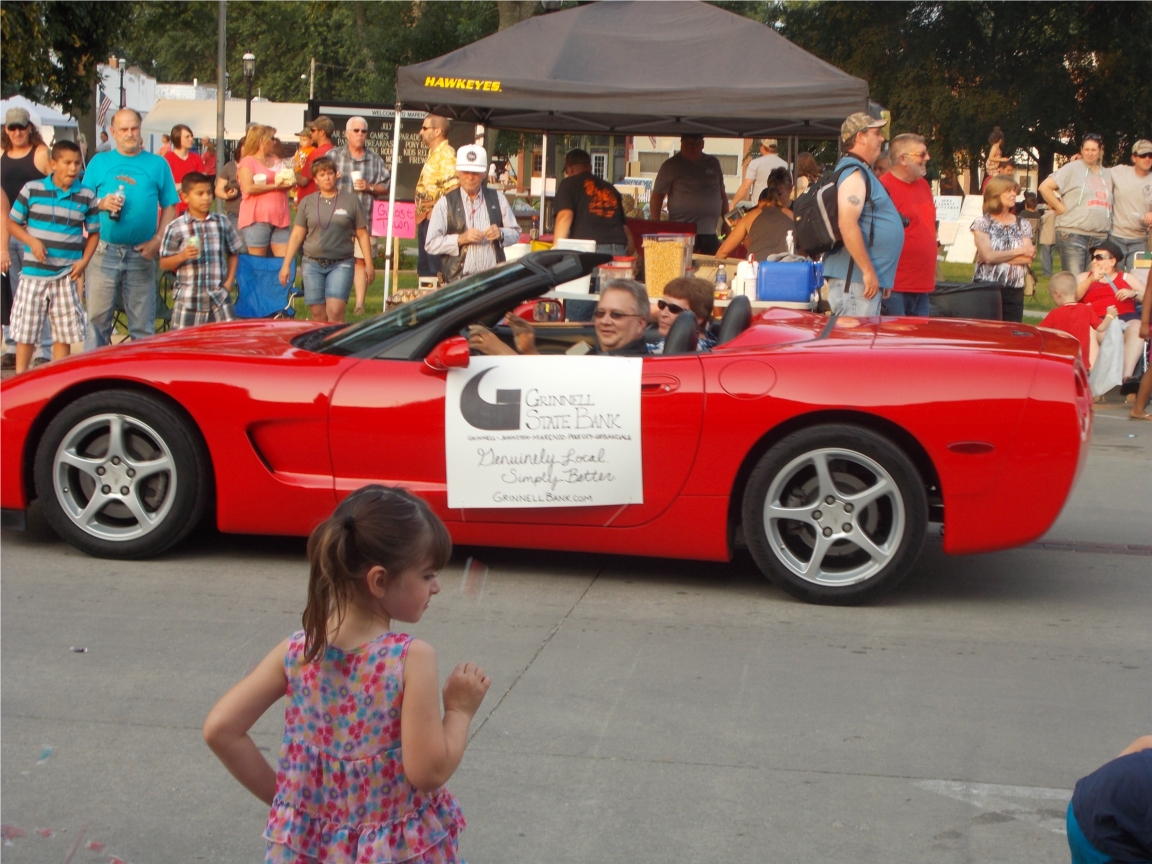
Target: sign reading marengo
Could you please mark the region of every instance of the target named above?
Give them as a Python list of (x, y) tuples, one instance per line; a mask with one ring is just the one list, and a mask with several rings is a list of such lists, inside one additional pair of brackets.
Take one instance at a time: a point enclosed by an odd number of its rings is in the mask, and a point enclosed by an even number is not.
[(641, 358), (538, 356), (473, 357), (469, 368), (449, 370), (447, 379), (445, 431), (449, 508), (515, 508), (611, 505), (643, 503), (641, 451)]

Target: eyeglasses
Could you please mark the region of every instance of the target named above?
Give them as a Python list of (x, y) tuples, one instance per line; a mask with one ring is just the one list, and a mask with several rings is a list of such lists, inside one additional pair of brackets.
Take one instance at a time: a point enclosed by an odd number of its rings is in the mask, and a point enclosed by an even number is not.
[(674, 303), (670, 303), (663, 299), (660, 299), (657, 304), (659, 309), (664, 310), (666, 309), (676, 315), (678, 315), (686, 311), (691, 311)]
[(616, 310), (609, 310), (597, 308), (593, 313), (593, 318), (597, 320), (603, 319), (606, 316), (610, 317), (613, 321), (617, 321), (627, 317), (647, 317), (632, 313), (626, 313)]
[(1099, 253), (1092, 255), (1092, 260), (1099, 261), (1111, 260), (1115, 260), (1111, 255)]
[(7, 124), (6, 127), (7, 131), (11, 132), (20, 131), (26, 131), (28, 128), (28, 124)]
[(351, 129), (347, 130), (349, 134), (367, 134), (368, 129)]

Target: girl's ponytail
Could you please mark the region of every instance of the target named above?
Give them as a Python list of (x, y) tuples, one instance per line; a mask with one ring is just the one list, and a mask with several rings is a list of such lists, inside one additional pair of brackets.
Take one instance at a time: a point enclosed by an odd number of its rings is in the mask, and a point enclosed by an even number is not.
[(307, 548), (310, 565), (308, 598), (302, 620), (305, 636), (304, 662), (311, 662), (322, 656), (328, 644), (329, 619), (335, 614), (338, 627), (343, 620), (347, 602), (354, 602), (361, 587), (359, 582), (371, 566), (380, 565), (392, 576), (397, 576), (405, 570), (428, 562), (433, 569), (441, 569), (451, 557), (451, 542), (446, 528), (423, 500), (400, 488), (370, 485), (353, 492), (337, 507), (335, 512), (312, 532)]

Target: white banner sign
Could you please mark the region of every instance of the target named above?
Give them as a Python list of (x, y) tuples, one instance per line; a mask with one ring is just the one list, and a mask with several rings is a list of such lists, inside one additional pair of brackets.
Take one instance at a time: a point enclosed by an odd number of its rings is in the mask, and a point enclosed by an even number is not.
[(447, 373), (445, 443), (449, 508), (509, 508), (586, 506), (643, 503), (641, 447), (641, 358), (541, 356), (472, 357), (468, 369), (452, 369)]

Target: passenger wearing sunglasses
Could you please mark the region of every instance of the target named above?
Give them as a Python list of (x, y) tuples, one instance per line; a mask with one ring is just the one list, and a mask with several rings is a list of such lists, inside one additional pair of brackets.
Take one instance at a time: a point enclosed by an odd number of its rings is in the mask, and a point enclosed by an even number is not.
[(1091, 133), (1083, 136), (1079, 159), (1068, 163), (1044, 180), (1039, 187), (1039, 192), (1056, 214), (1056, 247), (1060, 254), (1063, 269), (1077, 274), (1086, 270), (1089, 246), (1107, 238), (1112, 226), (1113, 196), (1113, 183), (1110, 171), (1102, 166), (1103, 144), (1101, 136)]
[[(642, 356), (651, 353), (643, 335), (648, 323), (650, 305), (648, 295), (644, 285), (631, 280), (614, 280), (603, 286), (593, 317), (597, 343), (588, 353), (615, 356)], [(469, 345), (473, 350), (486, 355), (539, 354), (535, 342), (535, 334), (531, 324), (518, 316), (510, 315), (505, 320), (513, 331), (517, 349), (512, 349), (487, 328), (476, 323), (469, 327)]]
[(1115, 196), (1112, 229), (1109, 239), (1121, 249), (1123, 256), (1120, 262), (1120, 269), (1129, 272), (1133, 269), (1135, 254), (1146, 250), (1152, 225), (1152, 141), (1140, 139), (1132, 147), (1131, 165), (1118, 165), (1110, 169), (1112, 177)]
[(679, 277), (668, 282), (664, 288), (664, 296), (657, 303), (656, 320), (660, 339), (655, 342), (647, 343), (650, 353), (658, 354), (663, 352), (664, 342), (673, 323), (682, 312), (689, 311), (696, 317), (699, 329), (697, 344), (697, 350), (710, 350), (716, 342), (708, 331), (708, 326), (711, 321), (714, 302), (714, 286), (703, 279), (691, 277)]
[(1105, 315), (1109, 306), (1115, 306), (1118, 316), (1124, 327), (1124, 350), (1123, 379), (1132, 376), (1143, 347), (1143, 340), (1140, 335), (1141, 321), (1135, 302), (1144, 298), (1146, 291), (1126, 280), (1125, 275), (1117, 269), (1123, 252), (1112, 242), (1105, 240), (1092, 245), (1090, 269), (1078, 275), (1077, 296), (1079, 302), (1091, 305), (1101, 317)]
[[(0, 130), (0, 143), (3, 153), (0, 157), (0, 184), (9, 202), (15, 202), (26, 183), (44, 178), (49, 173), (49, 157), (48, 148), (36, 127), (31, 121), (29, 112), (25, 108), (13, 107), (6, 112), (4, 128)], [(22, 272), (25, 245), (12, 236), (8, 249), (9, 264), (7, 268), (11, 293), (15, 296)], [(50, 360), (52, 340), (48, 323), (46, 320), (35, 365)], [(1, 366), (5, 369), (15, 368), (15, 341), (10, 340), (7, 327), (5, 327), (5, 351)], [(1, 218), (8, 217), (5, 212)]]

